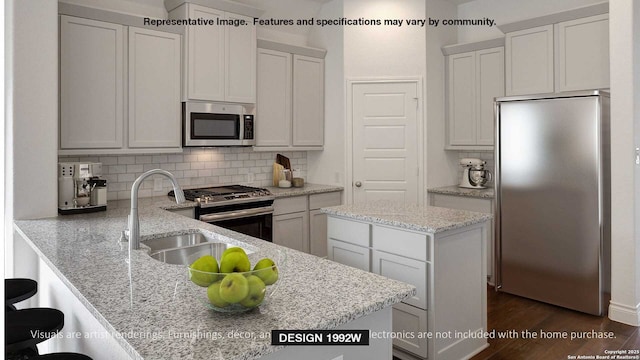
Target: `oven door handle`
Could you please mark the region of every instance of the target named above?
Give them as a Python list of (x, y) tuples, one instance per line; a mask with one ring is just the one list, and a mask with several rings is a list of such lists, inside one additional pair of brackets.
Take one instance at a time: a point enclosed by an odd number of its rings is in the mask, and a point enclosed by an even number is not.
[(243, 210), (218, 213), (201, 215), (199, 218), (200, 221), (208, 222), (208, 223), (212, 222), (219, 221), (257, 216), (272, 214), (274, 210), (273, 206), (267, 206), (258, 208)]

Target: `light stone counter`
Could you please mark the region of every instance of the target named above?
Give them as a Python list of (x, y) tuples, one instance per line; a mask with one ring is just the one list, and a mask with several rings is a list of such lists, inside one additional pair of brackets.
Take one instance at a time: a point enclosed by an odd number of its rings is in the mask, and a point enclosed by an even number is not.
[(494, 199), (494, 188), (480, 189), (474, 189), (462, 188), (456, 185), (448, 186), (427, 189), (428, 193), (451, 195), (467, 197), (479, 198)]
[(273, 186), (266, 187), (276, 198), (280, 198), (287, 197), (308, 195), (315, 194), (331, 192), (342, 191), (345, 189), (340, 186), (329, 185), (313, 184), (306, 183), (303, 187), (298, 188), (294, 187), (286, 188), (273, 187)]
[[(168, 212), (158, 207), (174, 207), (167, 196), (139, 201), (141, 239), (201, 228), (209, 236), (256, 250), (251, 261), (263, 256), (273, 256), (280, 250), (286, 252), (286, 262), (281, 268), (281, 279), (275, 295), (257, 309), (241, 314), (221, 314), (208, 309), (202, 302), (204, 289), (189, 283), (184, 266), (164, 264), (149, 257), (144, 249), (132, 251), (129, 265), (127, 244), (119, 241), (121, 231), (126, 228), (128, 209), (126, 201), (110, 202), (107, 212), (32, 220), (15, 221), (15, 230), (99, 323), (111, 334), (146, 334), (150, 336), (116, 337), (117, 343), (133, 359), (254, 359), (279, 351), (282, 347), (271, 346), (269, 334), (272, 329), (332, 329), (377, 312), (415, 294), (413, 286), (234, 232)], [(226, 335), (235, 330), (254, 335), (249, 338), (233, 338)], [(218, 339), (206, 334), (222, 334)], [(182, 338), (175, 334), (192, 334)]]
[(322, 212), (333, 215), (364, 221), (424, 232), (437, 233), (460, 228), (492, 219), (494, 215), (490, 214), (436, 207), (412, 205), (388, 201), (375, 201), (361, 204), (334, 206), (336, 207), (323, 208)]

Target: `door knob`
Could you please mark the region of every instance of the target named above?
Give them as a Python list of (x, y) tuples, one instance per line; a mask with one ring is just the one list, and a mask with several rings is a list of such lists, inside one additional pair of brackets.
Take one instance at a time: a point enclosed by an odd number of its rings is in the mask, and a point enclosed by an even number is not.
[(355, 184), (356, 187), (361, 187), (362, 185), (363, 184), (359, 181), (356, 181)]

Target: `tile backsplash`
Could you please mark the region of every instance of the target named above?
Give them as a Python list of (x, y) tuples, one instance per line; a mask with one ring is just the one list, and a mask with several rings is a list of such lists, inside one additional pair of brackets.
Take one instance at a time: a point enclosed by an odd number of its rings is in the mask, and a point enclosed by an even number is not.
[[(129, 199), (132, 184), (139, 175), (146, 171), (157, 168), (169, 171), (176, 177), (180, 185), (186, 188), (207, 185), (241, 184), (260, 187), (272, 185), (273, 164), (278, 153), (290, 158), (292, 168), (300, 171), (300, 177), (306, 177), (307, 163), (307, 152), (254, 152), (251, 147), (221, 147), (219, 148), (184, 148), (182, 153), (164, 154), (114, 155), (84, 156), (59, 156), (59, 162), (74, 162), (78, 161), (99, 162), (103, 164), (103, 178), (107, 179), (108, 193), (108, 200)], [(172, 188), (170, 181), (163, 177), (162, 191), (154, 191), (154, 179), (158, 176), (152, 176), (142, 183), (139, 193), (139, 197), (148, 197), (162, 195), (166, 195)]]
[[(493, 176), (495, 174), (494, 170), (495, 168), (494, 155), (494, 151), (459, 151), (458, 155), (458, 159), (467, 158), (477, 158), (486, 161), (485, 169), (489, 170)], [(460, 183), (463, 175), (463, 170), (462, 166), (459, 166), (458, 173), (458, 183)], [(494, 183), (492, 178), (492, 181), (488, 182), (489, 187), (493, 186)]]

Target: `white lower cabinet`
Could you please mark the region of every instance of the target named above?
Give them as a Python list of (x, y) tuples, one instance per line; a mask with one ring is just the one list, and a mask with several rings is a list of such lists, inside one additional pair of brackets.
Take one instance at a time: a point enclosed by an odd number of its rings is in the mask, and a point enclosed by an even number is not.
[[(394, 304), (392, 315), (392, 327), (395, 332), (407, 334), (415, 334), (412, 336), (405, 336), (393, 338), (393, 345), (420, 356), (424, 358), (428, 358), (428, 340), (426, 336), (419, 336), (419, 334), (427, 329), (427, 316), (428, 312), (410, 305), (404, 303)], [(408, 357), (396, 354), (395, 355), (403, 359), (408, 359)]]
[(328, 238), (328, 258), (334, 261), (366, 271), (371, 271), (370, 260), (370, 250), (368, 247), (364, 247)]
[(428, 268), (430, 264), (424, 261), (420, 261), (376, 250), (372, 251), (372, 262), (371, 271), (389, 278), (401, 281), (415, 286), (417, 290), (416, 295), (404, 301), (407, 304), (423, 309), (427, 309), (428, 276), (427, 278)]
[[(493, 214), (494, 202), (493, 198), (474, 198), (470, 197), (440, 194), (431, 193), (429, 197), (431, 206), (432, 206), (479, 212)], [(495, 266), (494, 255), (495, 244), (494, 235), (494, 224), (491, 220), (486, 227), (487, 235), (486, 251), (487, 275), (487, 280), (489, 284), (494, 284), (494, 270)]]
[(309, 240), (307, 231), (309, 226), (309, 214), (305, 211), (274, 216), (273, 227), (274, 234), (278, 234), (273, 239), (273, 243), (304, 252), (309, 252)]
[(275, 199), (274, 204), (273, 227), (273, 243), (322, 257), (327, 255), (327, 219), (326, 214), (320, 212), (320, 207), (326, 207), (340, 205), (341, 201), (341, 192), (332, 192), (297, 196)]
[(416, 295), (394, 306), (392, 319), (394, 356), (404, 360), (427, 359), (457, 359), (468, 358), (489, 346), (485, 338), (455, 338), (455, 333), (486, 331), (486, 261), (484, 249), (487, 238), (487, 223), (477, 224), (433, 234), (362, 221), (330, 214), (327, 221), (328, 259), (416, 286)]

